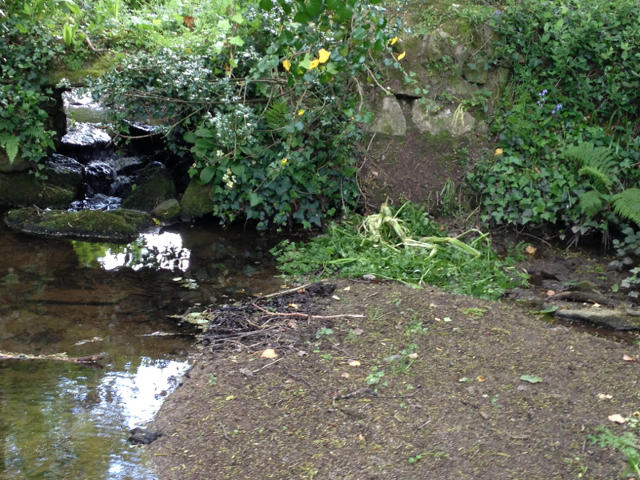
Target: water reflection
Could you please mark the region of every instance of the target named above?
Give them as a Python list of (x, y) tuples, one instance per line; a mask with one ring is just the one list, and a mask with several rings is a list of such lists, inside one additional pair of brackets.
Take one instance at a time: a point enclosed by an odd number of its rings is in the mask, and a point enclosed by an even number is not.
[(111, 270), (121, 267), (125, 267), (137, 270), (144, 268), (157, 269), (173, 271), (177, 270), (185, 272), (189, 267), (189, 262), (191, 255), (191, 251), (183, 246), (182, 236), (177, 233), (164, 232), (160, 233), (141, 234), (138, 239), (126, 245), (110, 244), (102, 244), (80, 241), (72, 241), (73, 247), (83, 265), (90, 267), (100, 267), (106, 270)]
[(106, 353), (102, 369), (93, 369), (63, 362), (41, 361), (0, 361), (0, 479), (28, 479), (155, 480), (141, 457), (144, 450), (128, 445), (127, 430), (148, 421), (188, 366), (187, 354), (193, 341), (167, 317), (173, 313), (182, 313), (189, 305), (236, 299), (240, 290), (250, 293), (273, 291), (280, 287), (266, 254), (273, 241), (239, 232), (185, 227), (155, 235), (145, 235), (127, 246), (50, 239), (45, 240), (12, 233), (0, 225), (0, 350), (38, 355), (67, 352), (70, 357)]

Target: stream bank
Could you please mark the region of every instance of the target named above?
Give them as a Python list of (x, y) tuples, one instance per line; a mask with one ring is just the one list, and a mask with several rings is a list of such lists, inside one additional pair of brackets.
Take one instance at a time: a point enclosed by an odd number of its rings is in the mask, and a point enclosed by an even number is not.
[[(412, 479), (418, 478), (513, 479), (617, 478), (626, 463), (621, 453), (593, 445), (588, 438), (606, 425), (619, 434), (625, 427), (607, 421), (609, 415), (631, 416), (640, 406), (638, 375), (640, 347), (533, 317), (529, 308), (510, 302), (493, 302), (453, 295), (431, 286), (419, 291), (394, 282), (355, 281), (333, 281), (335, 290), (324, 295), (289, 294), (245, 311), (245, 323), (269, 322), (270, 332), (229, 342), (221, 351), (217, 343), (205, 347), (185, 382), (169, 397), (151, 426), (164, 434), (148, 448), (161, 480), (218, 478), (239, 479), (261, 478)], [(218, 311), (217, 324), (238, 317), (237, 309), (226, 317)], [(346, 314), (364, 316), (326, 319), (320, 317)]]

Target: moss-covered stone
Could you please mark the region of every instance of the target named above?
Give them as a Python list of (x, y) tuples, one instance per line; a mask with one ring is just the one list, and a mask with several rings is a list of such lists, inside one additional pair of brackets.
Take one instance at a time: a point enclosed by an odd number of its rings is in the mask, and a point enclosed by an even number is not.
[(107, 53), (84, 64), (78, 68), (70, 68), (65, 65), (51, 71), (48, 77), (50, 82), (55, 85), (59, 83), (62, 79), (66, 79), (73, 85), (85, 85), (87, 77), (99, 77), (112, 67), (118, 63), (119, 58), (111, 53)]
[(0, 173), (0, 206), (9, 207), (13, 207), (33, 205), (44, 208), (46, 207), (55, 208), (66, 208), (75, 197), (75, 191), (70, 189), (44, 183), (40, 181), (33, 175), (27, 172), (18, 172), (16, 173)]
[(126, 208), (145, 211), (150, 211), (166, 200), (176, 197), (176, 189), (171, 176), (165, 166), (158, 162), (153, 162), (142, 169), (135, 179), (135, 187), (127, 197), (123, 199), (122, 206)]
[(31, 166), (31, 164), (21, 158), (19, 154), (14, 160), (13, 162), (10, 162), (5, 150), (0, 146), (0, 172), (5, 173), (16, 172), (28, 170)]
[(204, 216), (210, 214), (213, 210), (214, 205), (211, 196), (211, 185), (203, 185), (195, 179), (192, 179), (187, 187), (182, 197), (180, 215), (182, 218), (189, 219)]
[(44, 211), (34, 207), (28, 207), (9, 211), (4, 222), (10, 227), (26, 233), (47, 236), (85, 238), (100, 240), (119, 241), (129, 241), (136, 237), (138, 233), (154, 225), (149, 215), (142, 212), (122, 209), (110, 211), (85, 210), (74, 212), (63, 210), (50, 210)]
[(159, 204), (151, 213), (153, 217), (165, 222), (173, 220), (177, 218), (180, 214), (180, 203), (175, 199), (168, 199)]

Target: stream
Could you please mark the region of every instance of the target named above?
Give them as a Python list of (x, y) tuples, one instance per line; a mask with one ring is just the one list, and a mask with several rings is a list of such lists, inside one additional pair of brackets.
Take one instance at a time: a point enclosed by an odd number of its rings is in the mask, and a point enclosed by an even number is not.
[(32, 479), (151, 480), (156, 478), (144, 457), (144, 449), (129, 444), (128, 431), (149, 421), (189, 367), (194, 336), (191, 327), (178, 325), (169, 315), (182, 313), (191, 306), (226, 303), (246, 295), (277, 290), (280, 285), (267, 252), (274, 242), (255, 235), (231, 230), (223, 231), (212, 225), (182, 226), (143, 235), (129, 245), (122, 245), (55, 239), (43, 239), (10, 232), (2, 224), (0, 233), (0, 351), (39, 355), (65, 352), (72, 357), (105, 353), (99, 369), (66, 362), (45, 360), (0, 360), (0, 480)]

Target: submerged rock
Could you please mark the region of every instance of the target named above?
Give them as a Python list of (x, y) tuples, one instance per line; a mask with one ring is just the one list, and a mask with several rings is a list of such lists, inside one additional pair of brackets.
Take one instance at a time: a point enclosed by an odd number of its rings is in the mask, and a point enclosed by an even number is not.
[(77, 211), (55, 210), (43, 210), (33, 207), (28, 207), (9, 211), (4, 222), (11, 228), (30, 234), (47, 236), (85, 238), (110, 241), (129, 241), (137, 237), (139, 233), (155, 225), (149, 215), (142, 212), (122, 209), (110, 211), (88, 210)]
[(152, 162), (141, 170), (136, 176), (134, 180), (135, 187), (131, 191), (123, 200), (122, 204), (124, 208), (128, 208), (145, 211), (150, 211), (166, 200), (177, 197), (176, 189), (171, 176), (166, 167), (161, 162)]
[(9, 207), (17, 207), (31, 205), (35, 205), (39, 207), (66, 208), (76, 196), (76, 191), (58, 186), (46, 184), (42, 182), (29, 172), (18, 172), (16, 173), (0, 173), (0, 206)]

